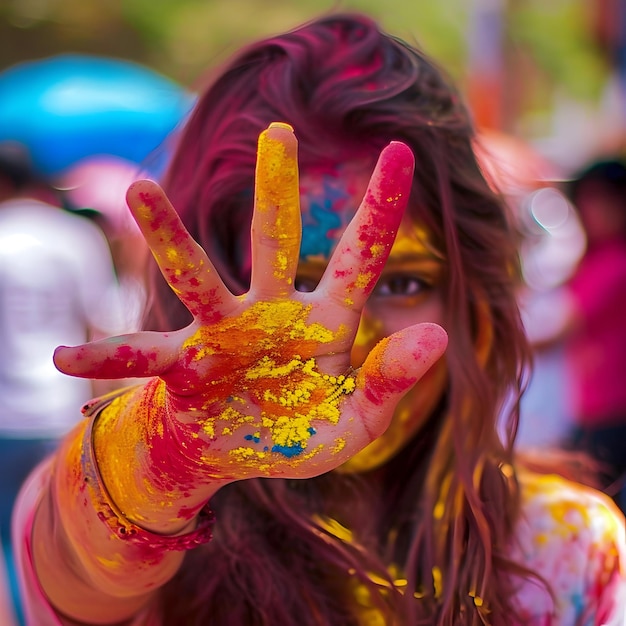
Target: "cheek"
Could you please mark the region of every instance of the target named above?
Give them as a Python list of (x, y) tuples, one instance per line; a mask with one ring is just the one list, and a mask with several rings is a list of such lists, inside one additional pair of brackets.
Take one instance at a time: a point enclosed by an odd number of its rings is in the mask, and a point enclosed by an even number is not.
[(388, 335), (413, 325), (426, 322), (443, 324), (443, 306), (442, 299), (439, 293), (435, 291), (427, 294), (419, 303), (412, 306), (392, 306), (387, 303), (374, 300), (372, 304), (372, 314), (378, 316), (383, 321), (384, 331), (386, 335)]
[[(443, 323), (443, 306), (441, 296), (435, 292), (418, 305), (403, 308), (393, 306), (382, 300), (368, 303), (361, 320), (351, 357), (354, 369), (360, 366), (376, 343), (390, 334), (414, 324), (425, 322)], [(445, 389), (447, 378), (447, 369), (444, 357), (431, 367), (409, 392), (399, 402), (390, 426), (377, 445), (383, 450), (387, 448), (387, 453), (400, 447), (422, 427), (436, 407)]]
[(371, 314), (367, 306), (362, 314), (357, 332), (351, 352), (351, 366), (356, 369), (362, 365), (370, 351), (381, 339), (385, 337), (383, 324), (377, 316)]

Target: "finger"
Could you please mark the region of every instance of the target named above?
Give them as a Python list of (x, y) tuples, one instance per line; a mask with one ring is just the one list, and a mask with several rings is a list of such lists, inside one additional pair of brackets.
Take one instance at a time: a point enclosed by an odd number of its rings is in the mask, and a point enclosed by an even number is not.
[(379, 342), (370, 353), (358, 373), (355, 394), (349, 399), (357, 405), (357, 414), (362, 416), (365, 429), (369, 436), (370, 441), (381, 435), (387, 427), (398, 402), (409, 390), (444, 353), (447, 345), (447, 334), (439, 325), (431, 323), (424, 323), (411, 326), (395, 333)]
[(342, 419), (335, 424), (313, 422), (314, 436), (306, 448), (316, 448), (321, 452), (318, 457), (312, 456), (303, 467), (298, 469), (299, 477), (312, 476), (320, 473), (330, 457), (334, 466), (339, 466), (384, 433), (392, 420), (398, 402), (442, 355), (447, 344), (447, 336), (444, 330), (436, 324), (424, 323), (403, 329), (378, 343), (357, 373), (354, 392), (345, 396), (341, 409)]
[(153, 332), (144, 332), (135, 334), (115, 337), (71, 347), (60, 346), (55, 350), (53, 358), (55, 365), (61, 372), (75, 377), (99, 379), (116, 379), (138, 377), (147, 377), (159, 375), (168, 370), (177, 360), (178, 350), (173, 344), (173, 335)]
[(180, 299), (194, 316), (205, 321), (215, 321), (221, 318), (232, 302), (233, 296), (224, 285), (216, 270), (203, 249), (193, 239), (188, 232), (160, 186), (151, 181), (141, 180), (132, 184), (127, 193), (128, 205), (165, 279)]
[(255, 203), (252, 224), (252, 274), (251, 289), (257, 297), (284, 295), (292, 291), (298, 262), (301, 234), (301, 227), (297, 155), (297, 141), (290, 126), (282, 123), (273, 123), (259, 136), (255, 182)]
[(410, 149), (404, 143), (392, 142), (381, 153), (362, 202), (354, 217), (343, 234), (317, 289), (319, 293), (345, 303), (349, 307), (360, 310), (374, 287), (382, 271), (392, 246), (409, 198), (413, 178), (414, 158)]

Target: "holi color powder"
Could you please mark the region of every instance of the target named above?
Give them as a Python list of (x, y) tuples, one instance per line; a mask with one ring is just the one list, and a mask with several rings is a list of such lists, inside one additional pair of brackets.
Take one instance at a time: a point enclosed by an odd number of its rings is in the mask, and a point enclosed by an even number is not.
[(252, 228), (253, 238), (270, 239), (276, 243), (264, 252), (273, 268), (273, 275), (277, 286), (282, 284), (284, 294), (292, 286), (297, 266), (300, 243), (301, 224), (298, 165), (297, 160), (297, 144), (290, 125), (274, 123), (259, 136), (255, 182), (255, 205)]
[[(184, 349), (189, 349), (197, 360), (223, 352), (232, 354), (228, 362), (211, 380), (213, 390), (206, 404), (206, 417), (200, 420), (204, 434), (212, 438), (217, 433), (241, 438), (241, 444), (232, 449), (230, 454), (239, 460), (268, 459), (270, 452), (290, 459), (312, 451), (308, 441), (317, 434), (312, 421), (319, 420), (335, 425), (339, 420), (341, 399), (355, 390), (354, 378), (341, 375), (333, 376), (319, 372), (314, 355), (321, 344), (327, 344), (341, 338), (347, 332), (343, 326), (335, 332), (318, 323), (306, 321), (313, 306), (291, 301), (258, 302), (236, 319), (224, 319), (214, 325), (202, 328), (184, 344)], [(223, 397), (229, 398), (228, 406), (223, 407)], [(216, 413), (215, 406), (221, 407)]]

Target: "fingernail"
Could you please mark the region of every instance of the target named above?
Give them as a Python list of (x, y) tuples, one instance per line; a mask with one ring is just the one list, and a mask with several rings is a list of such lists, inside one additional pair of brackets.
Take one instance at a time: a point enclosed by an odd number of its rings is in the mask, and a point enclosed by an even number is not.
[(292, 126), (286, 123), (282, 122), (271, 122), (268, 128), (269, 129), (279, 128), (282, 129), (287, 130), (291, 132), (295, 132)]

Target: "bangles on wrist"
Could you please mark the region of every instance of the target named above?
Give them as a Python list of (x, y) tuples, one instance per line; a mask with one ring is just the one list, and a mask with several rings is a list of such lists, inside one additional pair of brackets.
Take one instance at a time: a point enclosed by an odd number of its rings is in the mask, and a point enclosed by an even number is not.
[(89, 421), (84, 433), (81, 450), (81, 462), (84, 482), (90, 496), (98, 517), (111, 532), (120, 539), (144, 548), (160, 552), (171, 551), (186, 551), (208, 542), (213, 538), (212, 530), (215, 520), (214, 515), (208, 504), (199, 512), (197, 527), (193, 531), (179, 535), (162, 535), (145, 529), (130, 521), (115, 503), (108, 492), (101, 476), (95, 456), (93, 438), (94, 426), (101, 412), (118, 394), (111, 394), (100, 400), (88, 404), (82, 411)]

